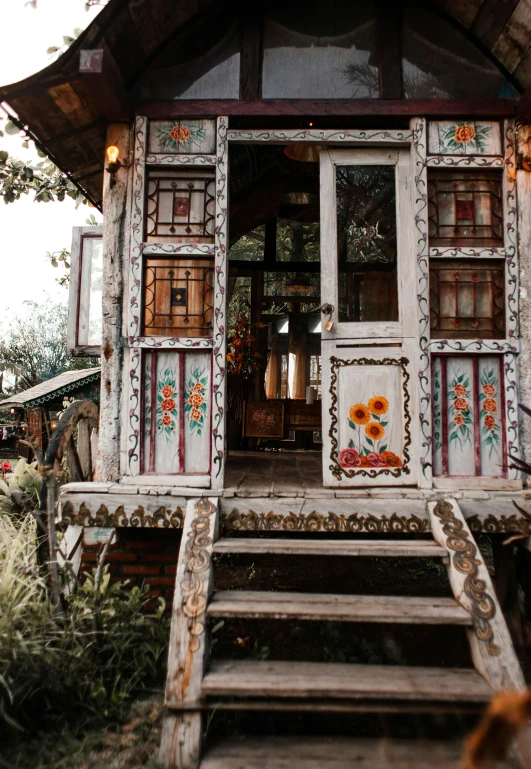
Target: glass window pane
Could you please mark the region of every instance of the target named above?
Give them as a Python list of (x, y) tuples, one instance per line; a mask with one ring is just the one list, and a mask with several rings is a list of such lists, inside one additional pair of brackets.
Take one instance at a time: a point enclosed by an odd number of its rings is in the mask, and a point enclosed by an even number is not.
[(144, 72), (130, 91), (132, 98), (169, 100), (176, 99), (238, 99), (240, 87), (240, 28), (238, 23), (229, 24), (225, 18), (219, 16), (209, 18), (209, 22), (198, 23), (164, 46), (162, 50), (148, 70)]
[(504, 240), (503, 226), (502, 173), (497, 171), (483, 172), (470, 169), (466, 171), (430, 171), (428, 177), (429, 213), (429, 226), (430, 246), (451, 246), (502, 247)]
[(81, 264), (79, 306), (78, 338), (77, 343), (81, 346), (101, 346), (102, 338), (102, 284), (103, 262), (103, 244), (102, 237), (83, 236), (82, 240), (81, 253)]
[(391, 165), (353, 165), (336, 167), (337, 221), (337, 243), (339, 282), (339, 321), (346, 322), (398, 321), (397, 270), (396, 197), (395, 167)]
[(418, 3), (410, 2), (404, 10), (404, 17), (402, 43), (403, 47), (403, 79), (404, 97), (411, 98), (511, 98), (519, 95), (491, 60), (483, 53), (453, 24)]
[(262, 90), (263, 98), (377, 98), (379, 94), (378, 69), (376, 51), (376, 22), (373, 2), (369, 0), (361, 5), (341, 0), (329, 0), (326, 4), (312, 3), (305, 13), (299, 8), (271, 13), (264, 23)]

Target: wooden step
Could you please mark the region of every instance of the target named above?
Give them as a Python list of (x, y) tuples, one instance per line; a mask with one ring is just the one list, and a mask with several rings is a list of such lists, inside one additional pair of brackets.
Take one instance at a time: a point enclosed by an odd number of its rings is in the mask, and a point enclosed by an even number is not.
[(208, 750), (200, 765), (200, 769), (354, 769), (431, 769), (458, 769), (463, 746), (459, 741), (401, 740), (336, 737), (322, 737), (300, 736), (289, 737), (275, 736), (255, 736), (223, 741)]
[(432, 540), (413, 541), (407, 540), (352, 540), (348, 541), (336, 540), (271, 539), (261, 538), (223, 538), (216, 542), (213, 549), (215, 553), (301, 555), (342, 556), (414, 557), (444, 557), (448, 555), (448, 551)]
[(346, 595), (285, 592), (229, 591), (215, 592), (208, 608), (208, 617), (234, 617), (314, 620), (435, 625), (461, 625), (470, 626), (472, 622), (471, 615), (452, 598)]
[(228, 661), (214, 661), (202, 682), (201, 694), (208, 697), (291, 698), (372, 699), (485, 702), (490, 698), (492, 691), (484, 679), (473, 669), (362, 665), (284, 661)]

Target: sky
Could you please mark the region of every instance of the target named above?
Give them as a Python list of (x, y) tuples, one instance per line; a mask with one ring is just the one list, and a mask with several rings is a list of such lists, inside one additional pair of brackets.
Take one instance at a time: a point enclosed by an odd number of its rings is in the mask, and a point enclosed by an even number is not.
[[(66, 304), (69, 292), (55, 281), (65, 270), (55, 269), (46, 258), (46, 252), (70, 248), (73, 226), (85, 225), (91, 213), (102, 219), (95, 209), (82, 204), (76, 209), (74, 201), (67, 199), (63, 202), (34, 203), (32, 194), (7, 205), (0, 199), (0, 336), (13, 315), (24, 315), (26, 311), (23, 305), (24, 300), (43, 302), (48, 297)], [(39, 0), (35, 10), (26, 4), (27, 0), (2, 0), (2, 19), (6, 24), (0, 48), (0, 86), (16, 82), (46, 67), (53, 60), (46, 52), (48, 47), (62, 44), (63, 35), (73, 36), (74, 27), (85, 28), (101, 9), (97, 6), (86, 12), (84, 0)], [(0, 150), (6, 150), (15, 157), (28, 161), (39, 161), (33, 149), (22, 149), (22, 138), (6, 136), (0, 139)], [(24, 47), (20, 48), (20, 39), (24, 39)]]

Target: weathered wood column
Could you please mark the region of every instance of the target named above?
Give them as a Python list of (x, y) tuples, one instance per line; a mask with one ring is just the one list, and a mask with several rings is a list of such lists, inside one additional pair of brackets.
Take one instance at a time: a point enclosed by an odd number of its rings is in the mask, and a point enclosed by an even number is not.
[[(96, 469), (96, 481), (115, 481), (120, 472), (121, 395), (122, 389), (124, 301), (124, 277), (129, 250), (130, 230), (130, 198), (132, 167), (120, 168), (115, 175), (115, 183), (111, 188), (111, 177), (108, 172), (104, 172), (103, 207), (104, 220), (103, 239), (103, 290), (102, 294), (103, 316), (103, 330), (102, 343), (99, 448)], [(131, 138), (132, 125), (123, 123), (109, 124), (107, 135), (107, 146), (116, 145), (120, 150), (120, 161), (128, 163), (132, 145)]]
[[(517, 192), (518, 214), (518, 238), (520, 273), (519, 315), (521, 352), (518, 357), (519, 371), (519, 402), (531, 408), (531, 125), (521, 125), (518, 130), (518, 151)], [(526, 462), (531, 463), (531, 419), (520, 412), (519, 417), (521, 430), (520, 435), (522, 455)], [(530, 479), (524, 477), (524, 483), (529, 484)]]

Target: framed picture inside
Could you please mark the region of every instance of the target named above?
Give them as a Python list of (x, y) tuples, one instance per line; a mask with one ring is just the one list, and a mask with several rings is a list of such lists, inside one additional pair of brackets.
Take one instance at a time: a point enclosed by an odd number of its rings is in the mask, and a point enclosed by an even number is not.
[(284, 438), (284, 404), (280, 403), (268, 403), (246, 403), (245, 407), (244, 426), (244, 437), (275, 438)]

